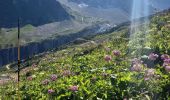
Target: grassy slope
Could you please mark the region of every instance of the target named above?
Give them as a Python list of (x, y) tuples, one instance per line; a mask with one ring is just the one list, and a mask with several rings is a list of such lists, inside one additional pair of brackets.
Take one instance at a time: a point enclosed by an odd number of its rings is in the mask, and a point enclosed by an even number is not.
[[(156, 61), (154, 64), (155, 73), (161, 77), (157, 78), (153, 77), (150, 81), (144, 81), (145, 72), (148, 68), (143, 66), (143, 70), (140, 72), (130, 72), (131, 60), (136, 56), (128, 52), (128, 46), (129, 40), (127, 37), (128, 27), (117, 31), (110, 34), (100, 35), (93, 38), (92, 41), (82, 44), (78, 45), (68, 46), (66, 49), (44, 55), (44, 57), (39, 58), (39, 62), (35, 65), (29, 68), (22, 71), (22, 79), (20, 88), (22, 96), (22, 98), (33, 99), (40, 99), (44, 100), (48, 98), (67, 99), (69, 98), (77, 100), (82, 99), (95, 99), (99, 98), (106, 99), (114, 99), (119, 100), (125, 98), (141, 99), (145, 99), (149, 98), (151, 99), (158, 98), (162, 99), (163, 98), (167, 99), (170, 94), (168, 94), (169, 90), (167, 89), (170, 84), (169, 77), (170, 79), (170, 74), (168, 74), (162, 66), (161, 60)], [(156, 16), (152, 18), (149, 31), (148, 29), (149, 34), (146, 35), (147, 42), (144, 43), (144, 47), (150, 47), (152, 51), (160, 55), (165, 53), (170, 55), (170, 30), (169, 26), (170, 16), (170, 12), (165, 14)], [(15, 85), (7, 85), (9, 86), (1, 90), (1, 93), (4, 89), (6, 91), (1, 94), (8, 96), (10, 98), (17, 98), (16, 96)], [(50, 79), (50, 74), (56, 74), (58, 77), (56, 81), (50, 81), (48, 85), (42, 85), (42, 81), (46, 79)], [(77, 92), (70, 91), (69, 87), (77, 84), (79, 88)], [(112, 53), (113, 50), (117, 50), (121, 51), (121, 55), (118, 57), (113, 56)], [(104, 60), (104, 55), (112, 55), (112, 61), (108, 62)], [(52, 89), (56, 92), (52, 94), (48, 94), (48, 89)], [(27, 76), (31, 76), (33, 79), (28, 81)], [(148, 55), (148, 53), (143, 53), (143, 55)], [(163, 22), (165, 24), (159, 24)]]

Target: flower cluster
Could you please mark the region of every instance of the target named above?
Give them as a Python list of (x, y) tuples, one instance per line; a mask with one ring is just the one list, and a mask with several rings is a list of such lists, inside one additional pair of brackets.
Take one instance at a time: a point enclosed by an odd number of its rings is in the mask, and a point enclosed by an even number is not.
[(55, 91), (53, 89), (49, 89), (48, 92), (50, 94), (54, 93)]
[(170, 72), (170, 66), (166, 66), (165, 69), (167, 72)]
[(131, 70), (134, 71), (138, 72), (142, 71), (143, 67), (142, 63), (144, 62), (139, 59), (136, 58), (132, 60), (132, 65)]
[(70, 76), (72, 74), (70, 70), (66, 70), (63, 72), (63, 76)]
[(113, 55), (118, 56), (120, 56), (121, 52), (119, 50), (115, 50), (111, 53), (113, 53)]
[(154, 53), (150, 53), (152, 54), (149, 54), (148, 59), (154, 61), (160, 56)]
[(52, 81), (55, 81), (57, 79), (57, 75), (53, 74), (50, 76), (50, 77)]
[(145, 71), (145, 75), (144, 78), (145, 80), (149, 80), (150, 78), (154, 77), (155, 73), (155, 70), (153, 69), (149, 69)]
[(44, 85), (48, 85), (50, 81), (47, 79), (46, 79), (42, 81), (43, 86)]
[(104, 59), (106, 59), (104, 60), (108, 62), (111, 61), (112, 57), (110, 55), (106, 55)]
[(135, 58), (133, 59), (132, 60), (132, 64), (142, 64), (144, 62), (140, 60), (141, 59)]
[(69, 90), (74, 91), (72, 92), (78, 91), (78, 86), (71, 86), (70, 85)]
[[(115, 50), (111, 52), (113, 53), (112, 54), (115, 56), (120, 56), (121, 52), (119, 50)], [(112, 60), (112, 56), (110, 55), (105, 55), (104, 59), (106, 59), (104, 60), (108, 62)]]
[(34, 77), (30, 76), (26, 78), (28, 79), (26, 80), (32, 81), (34, 79), (32, 78)]
[(161, 54), (161, 59), (164, 60), (170, 58), (169, 55), (165, 54), (163, 54), (162, 56)]
[(166, 71), (169, 72), (170, 72), (170, 59), (169, 55), (165, 54), (164, 53), (161, 57), (164, 62), (163, 65)]
[(33, 65), (32, 63), (32, 67), (34, 67), (34, 68), (38, 66), (34, 63)]

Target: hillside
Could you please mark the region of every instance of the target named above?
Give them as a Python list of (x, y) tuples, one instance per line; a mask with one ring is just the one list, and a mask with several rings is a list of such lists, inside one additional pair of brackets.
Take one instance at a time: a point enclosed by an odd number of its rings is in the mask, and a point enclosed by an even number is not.
[[(78, 44), (74, 44), (67, 45), (60, 50), (47, 53), (39, 57), (37, 56), (25, 63), (30, 67), (24, 68), (21, 72), (20, 93), (21, 99), (43, 99), (41, 100), (52, 99), (67, 100), (71, 99), (76, 100), (99, 100), (97, 99), (106, 100), (121, 100), (125, 99), (144, 100), (156, 100), (154, 99), (166, 100), (170, 99), (170, 60), (170, 17), (170, 10), (168, 10), (157, 14), (156, 14), (150, 19), (150, 23), (147, 30), (141, 30), (147, 25), (144, 23), (139, 25), (140, 30), (133, 34), (129, 34), (131, 27), (127, 25), (123, 25), (113, 32), (106, 34), (98, 35), (94, 37), (89, 38), (85, 43)], [(1, 87), (0, 93), (1, 98), (12, 99), (17, 99), (16, 82), (17, 77), (15, 72), (7, 66), (9, 74), (5, 74), (4, 75), (5, 71), (1, 72), (1, 77), (6, 79), (0, 81)]]

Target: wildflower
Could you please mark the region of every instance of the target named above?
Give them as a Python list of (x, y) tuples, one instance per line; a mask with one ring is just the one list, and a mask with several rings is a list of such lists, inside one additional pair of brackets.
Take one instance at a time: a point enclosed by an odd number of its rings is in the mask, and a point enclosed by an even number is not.
[(52, 81), (55, 81), (57, 79), (57, 75), (53, 74), (54, 75), (50, 75), (52, 76), (50, 77)]
[(153, 69), (149, 69), (145, 71), (145, 75), (144, 79), (147, 80), (148, 80), (155, 75), (155, 70)]
[(154, 76), (155, 72), (155, 70), (153, 69), (149, 69), (145, 71), (145, 75), (150, 77)]
[(32, 63), (32, 67), (36, 67), (38, 66), (34, 63), (33, 65)]
[(64, 76), (70, 76), (71, 75), (71, 71), (69, 70), (65, 70), (63, 73)]
[(132, 72), (133, 71), (139, 72), (142, 71), (142, 64), (136, 64), (138, 63), (134, 64), (133, 65), (131, 68)]
[(42, 81), (42, 84), (45, 85), (49, 84), (50, 81), (47, 79), (46, 79)]
[(146, 81), (150, 79), (149, 77), (144, 77), (145, 82)]
[(139, 60), (141, 59), (135, 58), (132, 60), (132, 65), (131, 70), (134, 71), (138, 72), (142, 71), (143, 67), (143, 64), (142, 66), (143, 61)]
[(165, 58), (163, 65), (164, 67), (170, 65), (170, 58), (166, 59)]
[(144, 62), (140, 60), (141, 59), (135, 58), (132, 60), (132, 64), (142, 64)]
[(122, 100), (128, 100), (126, 97)]
[(54, 93), (55, 91), (53, 89), (49, 89), (48, 92), (50, 94)]
[(106, 59), (104, 60), (108, 62), (112, 60), (110, 59), (112, 59), (110, 55), (106, 55), (104, 59)]
[(166, 66), (165, 69), (167, 72), (170, 72), (170, 66)]
[(113, 53), (113, 55), (118, 56), (120, 56), (121, 52), (119, 50), (115, 50), (111, 53)]
[(165, 54), (163, 54), (162, 56), (161, 54), (161, 59), (163, 59), (164, 60), (169, 58), (169, 55)]
[(34, 77), (30, 76), (26, 78), (28, 79), (26, 80), (32, 81), (34, 79), (32, 78)]
[(155, 60), (159, 57), (157, 54), (151, 53), (148, 58), (149, 59), (154, 61)]
[(163, 61), (166, 63), (170, 63), (170, 58), (166, 59)]
[(70, 86), (69, 89), (74, 92), (77, 91), (78, 91), (78, 86)]

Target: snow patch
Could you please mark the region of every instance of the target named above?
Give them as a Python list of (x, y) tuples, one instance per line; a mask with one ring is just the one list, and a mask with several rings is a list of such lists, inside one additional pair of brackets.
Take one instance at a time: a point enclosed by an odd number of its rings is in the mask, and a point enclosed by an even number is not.
[(82, 3), (80, 4), (77, 5), (81, 8), (85, 8), (89, 6), (88, 5), (84, 3)]

